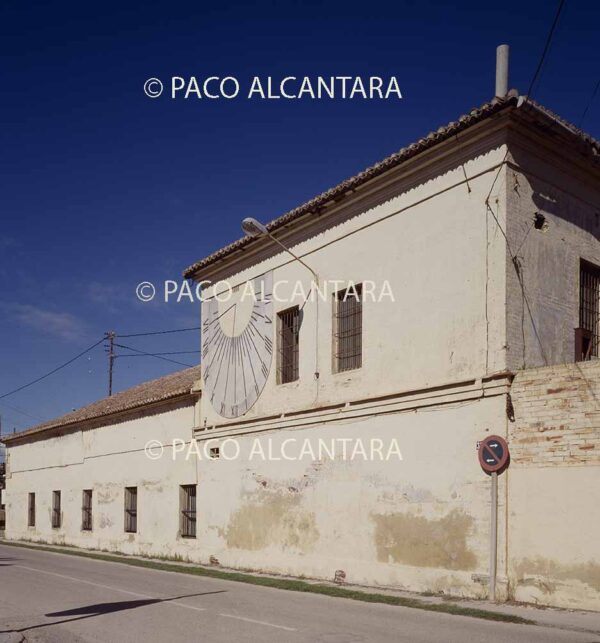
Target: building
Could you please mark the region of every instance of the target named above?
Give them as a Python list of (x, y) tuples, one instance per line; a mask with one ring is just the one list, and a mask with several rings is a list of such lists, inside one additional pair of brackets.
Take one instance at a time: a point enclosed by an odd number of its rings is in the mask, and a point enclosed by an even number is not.
[[(597, 545), (600, 462), (598, 329), (600, 278), (600, 144), (537, 103), (511, 92), (478, 108), (271, 223), (193, 265), (184, 272), (187, 278), (208, 283), (203, 309), (203, 369), (190, 371), (142, 386), (6, 440), (9, 456), (7, 487), (7, 537), (174, 557), (238, 568), (366, 584), (479, 597), (488, 595), (490, 546), (497, 562), (496, 596), (560, 606), (600, 609), (600, 552)], [(512, 463), (499, 477), (497, 546), (490, 545), (490, 478), (479, 468), (477, 443), (491, 434), (508, 439)], [(154, 439), (164, 445), (163, 456), (153, 461), (144, 449)], [(126, 529), (135, 487), (137, 531)], [(156, 398), (152, 391), (172, 388), (178, 393)], [(134, 396), (138, 405), (117, 402)]]
[(4, 438), (8, 446), (7, 515), (6, 534), (8, 538), (60, 544), (65, 543), (87, 548), (116, 550), (128, 553), (148, 553), (187, 556), (191, 541), (178, 537), (179, 491), (181, 485), (196, 486), (196, 463), (176, 462), (166, 457), (155, 460), (146, 457), (145, 445), (150, 444), (167, 444), (186, 435), (190, 438), (198, 417), (200, 367), (194, 367), (135, 387), (28, 430)]

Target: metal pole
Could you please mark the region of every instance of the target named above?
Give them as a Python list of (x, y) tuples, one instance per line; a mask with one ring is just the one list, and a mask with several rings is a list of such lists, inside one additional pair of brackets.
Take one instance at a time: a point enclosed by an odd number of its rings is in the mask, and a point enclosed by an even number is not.
[(281, 242), (273, 235), (269, 232), (266, 232), (267, 236), (281, 247), (295, 259), (312, 273), (315, 279), (317, 287), (319, 287), (319, 278), (316, 272), (309, 266), (299, 257), (294, 253), (285, 245)]
[(489, 580), (489, 601), (496, 601), (496, 587), (497, 565), (497, 517), (498, 495), (498, 474), (494, 471), (491, 475), (491, 517), (490, 540)]

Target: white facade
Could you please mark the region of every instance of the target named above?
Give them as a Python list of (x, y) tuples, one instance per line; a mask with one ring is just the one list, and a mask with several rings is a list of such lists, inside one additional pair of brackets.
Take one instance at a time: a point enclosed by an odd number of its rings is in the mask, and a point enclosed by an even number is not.
[[(272, 323), (273, 357), (256, 403), (239, 417), (227, 417), (206, 391), (200, 401), (114, 426), (87, 427), (71, 434), (10, 446), (7, 536), (18, 539), (34, 539), (152, 555), (177, 556), (239, 568), (331, 579), (341, 569), (349, 582), (473, 596), (487, 595), (490, 517), (489, 478), (479, 469), (476, 443), (491, 433), (520, 441), (526, 402), (511, 409), (513, 370), (572, 362), (578, 315), (580, 258), (600, 265), (598, 234), (599, 171), (573, 142), (570, 130), (551, 139), (534, 121), (536, 114), (515, 105), (486, 118), (378, 174), (339, 199), (275, 231), (278, 236), (311, 270), (264, 237), (197, 270), (196, 280), (227, 281), (236, 287), (267, 273), (279, 286), (272, 316), (295, 304), (301, 306), (298, 380), (280, 385), (277, 378), (278, 324)], [(549, 507), (548, 490), (535, 482), (545, 476), (555, 502), (566, 504), (570, 493), (583, 498), (600, 473), (596, 459), (536, 459), (523, 449), (499, 480), (498, 596), (600, 610), (598, 579), (581, 573), (579, 565), (600, 565), (593, 539), (579, 538), (577, 552), (570, 552), (568, 527), (553, 520), (552, 532), (536, 529), (526, 506)], [(333, 366), (333, 300), (304, 302), (292, 296), (298, 282), (307, 293), (315, 276), (321, 283), (375, 283), (375, 298), (364, 297), (362, 313), (362, 367), (338, 373)], [(197, 538), (179, 536), (179, 485), (197, 483)], [(301, 445), (340, 440), (366, 445), (367, 457), (300, 456)], [(123, 532), (123, 487), (138, 486), (140, 532), (134, 536)], [(170, 446), (174, 438), (187, 442), (182, 452), (152, 462), (142, 451), (149, 438)], [(94, 530), (81, 533), (81, 489), (94, 488)], [(64, 488), (64, 527), (56, 532), (49, 525), (51, 491)], [(191, 438), (221, 449), (219, 459), (185, 457)], [(543, 371), (528, 426), (544, 431)], [(398, 444), (401, 455), (383, 459), (368, 452), (373, 440)], [(223, 333), (238, 337), (250, 316), (226, 322), (227, 304), (221, 305)], [(37, 528), (27, 528), (27, 492), (39, 492)], [(579, 502), (566, 516), (598, 528)], [(552, 569), (562, 569), (560, 591), (538, 592), (552, 582)], [(237, 378), (246, 355), (242, 349), (230, 360)], [(568, 434), (568, 419), (552, 413), (560, 427), (558, 443)], [(533, 225), (535, 212), (546, 218), (539, 230)], [(386, 282), (393, 297), (377, 297)], [(534, 562), (541, 551), (545, 564)]]
[[(59, 544), (63, 543), (88, 548), (134, 553), (186, 557), (195, 544), (179, 535), (179, 486), (197, 483), (195, 462), (174, 462), (168, 449), (162, 458), (154, 460), (147, 457), (145, 447), (151, 439), (167, 445), (187, 434), (189, 441), (196, 417), (196, 403), (192, 398), (182, 402), (168, 403), (151, 410), (127, 414), (124, 418), (90, 429), (86, 427), (71, 429), (63, 435), (34, 440), (11, 446), (9, 450), (9, 474), (7, 478), (7, 519), (6, 534), (8, 538)], [(124, 527), (124, 487), (138, 487), (137, 533), (126, 533)], [(92, 489), (92, 530), (82, 530), (82, 492), (87, 489)], [(61, 490), (61, 528), (52, 528), (52, 493)], [(28, 496), (35, 492), (35, 527), (28, 526)]]

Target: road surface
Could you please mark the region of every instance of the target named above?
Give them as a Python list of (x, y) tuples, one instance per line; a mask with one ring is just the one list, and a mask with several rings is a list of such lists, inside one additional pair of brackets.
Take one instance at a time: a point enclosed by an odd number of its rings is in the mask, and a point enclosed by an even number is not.
[(65, 643), (77, 641), (172, 643), (198, 641), (205, 643), (253, 642), (268, 643), (430, 643), (497, 643), (575, 642), (588, 643), (600, 641), (600, 636), (543, 627), (509, 624), (380, 604), (372, 604), (306, 593), (299, 593), (223, 580), (199, 577), (10, 546), (0, 545), (0, 641), (46, 641)]

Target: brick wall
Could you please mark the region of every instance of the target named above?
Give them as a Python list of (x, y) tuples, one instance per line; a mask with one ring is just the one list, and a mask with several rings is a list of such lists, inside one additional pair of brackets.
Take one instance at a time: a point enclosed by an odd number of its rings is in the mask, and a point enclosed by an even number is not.
[(517, 372), (511, 391), (515, 421), (508, 424), (512, 466), (531, 467), (572, 466), (590, 464), (600, 464), (600, 360), (525, 370)]

